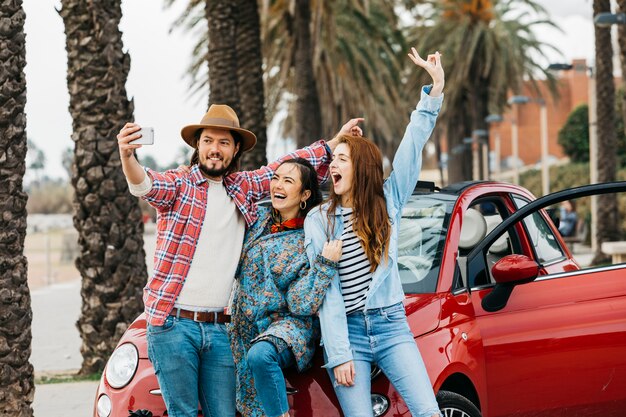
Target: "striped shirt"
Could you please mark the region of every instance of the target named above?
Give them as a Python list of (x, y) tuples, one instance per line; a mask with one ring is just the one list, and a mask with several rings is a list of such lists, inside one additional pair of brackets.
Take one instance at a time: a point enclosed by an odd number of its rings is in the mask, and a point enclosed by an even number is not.
[(342, 211), (344, 226), (344, 230), (341, 237), (343, 244), (343, 249), (341, 258), (339, 262), (339, 275), (341, 283), (341, 289), (347, 315), (364, 309), (367, 293), (372, 280), (371, 265), (365, 253), (360, 239), (354, 232), (353, 227), (352, 208), (343, 208)]

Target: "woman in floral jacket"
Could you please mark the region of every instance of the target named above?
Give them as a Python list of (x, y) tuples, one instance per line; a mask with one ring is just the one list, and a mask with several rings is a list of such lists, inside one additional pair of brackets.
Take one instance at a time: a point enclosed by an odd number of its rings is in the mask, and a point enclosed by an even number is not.
[(282, 369), (295, 365), (299, 371), (306, 369), (312, 358), (319, 329), (316, 313), (337, 270), (337, 262), (341, 255), (341, 241), (334, 241), (326, 244), (314, 267), (310, 268), (304, 245), (303, 221), (308, 211), (322, 200), (315, 172), (307, 160), (299, 159), (287, 160), (276, 170), (270, 186), (272, 208), (260, 207), (258, 220), (248, 229), (236, 277), (238, 286), (234, 293), (231, 322), (229, 329), (232, 350), (237, 370), (237, 407), (243, 416), (287, 416), (289, 408)]

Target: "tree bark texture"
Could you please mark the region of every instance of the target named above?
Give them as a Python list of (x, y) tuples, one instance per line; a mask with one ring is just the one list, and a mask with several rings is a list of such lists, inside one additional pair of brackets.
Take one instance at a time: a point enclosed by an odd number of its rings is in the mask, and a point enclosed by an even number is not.
[(238, 115), (241, 127), (251, 131), (257, 135), (257, 146), (242, 156), (241, 169), (253, 169), (265, 164), (267, 139), (264, 100), (264, 92), (258, 5), (256, 0), (207, 0), (205, 8), (209, 34), (208, 66), (209, 70), (209, 104), (226, 104), (232, 107)]
[(267, 163), (266, 153), (267, 141), (267, 126), (265, 114), (265, 101), (261, 49), (260, 26), (260, 19), (257, 0), (236, 0), (238, 7), (238, 20), (236, 36), (237, 54), (238, 58), (237, 71), (238, 87), (241, 111), (241, 119), (244, 127), (254, 132), (257, 137), (257, 143), (254, 149), (242, 156), (242, 169), (254, 169)]
[(322, 122), (320, 104), (313, 67), (313, 53), (311, 39), (311, 6), (309, 0), (296, 0), (294, 20), (295, 47), (294, 70), (296, 102), (295, 115), (295, 134), (298, 147), (302, 147), (322, 138)]
[(446, 127), (448, 146), (448, 159), (447, 163), (448, 177), (448, 184), (452, 184), (456, 182), (471, 180), (472, 176), (472, 154), (471, 149), (468, 145), (464, 143), (464, 138), (471, 137), (471, 117), (465, 112), (458, 112), (457, 114), (450, 117)]
[[(618, 42), (620, 59), (621, 67), (621, 73), (626, 75), (626, 25), (618, 25)], [(622, 76), (621, 102), (622, 100), (622, 118), (626, 121), (626, 76)], [(618, 12), (626, 13), (626, 0), (617, 0)], [(626, 133), (626, 123), (623, 125)]]
[(25, 55), (24, 13), (21, 0), (13, 0), (0, 2), (0, 211), (2, 215), (0, 222), (0, 415), (14, 417), (33, 416), (31, 405), (34, 397), (34, 372), (29, 360), (31, 352), (31, 329), (32, 317), (31, 302), (27, 279), (27, 260), (24, 254), (27, 214), (26, 210), (27, 196), (23, 189), (27, 143), (25, 106), (26, 102)]
[(226, 104), (233, 108), (239, 117), (241, 113), (241, 107), (239, 97), (237, 70), (237, 53), (236, 40), (237, 22), (235, 2), (222, 0), (207, 0), (205, 10), (208, 23), (209, 43), (208, 56), (209, 86), (210, 90), (209, 97), (209, 104)]
[[(605, 28), (594, 26), (595, 33), (596, 83), (597, 105), (597, 159), (598, 181), (603, 182), (614, 181), (616, 177), (616, 166), (617, 162), (615, 151), (616, 144), (615, 123), (615, 89), (613, 77), (613, 53), (610, 28)], [(618, 236), (617, 207), (617, 199), (615, 194), (605, 194), (597, 197), (597, 237), (597, 250), (593, 260), (594, 264), (605, 262), (609, 258), (601, 252), (601, 242), (617, 240)], [(594, 0), (593, 5), (594, 14), (611, 11), (610, 0)]]
[(116, 135), (125, 123), (133, 120), (133, 102), (128, 100), (125, 86), (130, 66), (130, 56), (123, 52), (122, 35), (119, 29), (121, 14), (120, 0), (95, 0), (87, 2), (76, 0), (63, 0), (60, 14), (65, 24), (68, 71), (67, 77), (70, 100), (69, 109), (73, 119), (73, 140), (75, 144), (75, 156), (72, 168), (72, 184), (75, 190), (74, 207), (74, 223), (79, 235), (80, 254), (75, 262), (82, 278), (81, 295), (83, 300), (80, 317), (77, 324), (82, 340), (81, 350), (83, 361), (80, 373), (87, 374), (102, 370), (109, 356), (127, 327), (143, 309), (142, 289), (147, 279), (144, 248), (142, 215), (136, 198), (130, 195), (121, 167)]

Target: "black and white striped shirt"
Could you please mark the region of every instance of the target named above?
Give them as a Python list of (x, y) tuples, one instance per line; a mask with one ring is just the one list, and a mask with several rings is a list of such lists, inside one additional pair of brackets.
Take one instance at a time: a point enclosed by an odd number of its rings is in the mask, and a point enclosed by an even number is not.
[(352, 208), (343, 208), (342, 212), (344, 225), (344, 229), (341, 239), (343, 241), (342, 254), (339, 264), (339, 272), (342, 294), (347, 314), (364, 309), (366, 297), (372, 278), (370, 271), (371, 265), (367, 258), (359, 237), (353, 231)]

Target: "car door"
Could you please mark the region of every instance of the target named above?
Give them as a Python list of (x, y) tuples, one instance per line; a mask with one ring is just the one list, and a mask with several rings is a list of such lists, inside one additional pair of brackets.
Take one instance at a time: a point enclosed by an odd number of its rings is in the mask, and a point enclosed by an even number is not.
[[(473, 287), (471, 296), (484, 347), (487, 384), (489, 417), (512, 416), (623, 416), (626, 404), (626, 265), (618, 265), (580, 270), (553, 266), (566, 264), (567, 252), (559, 256), (560, 241), (545, 218), (536, 211), (523, 220), (524, 227), (508, 227), (508, 233), (522, 233), (518, 240), (529, 242), (533, 250), (527, 255), (539, 263), (541, 275), (532, 282), (515, 286), (505, 306), (501, 310), (489, 312), (482, 307), (482, 299), (493, 290), (493, 284)], [(471, 284), (477, 276), (489, 274), (487, 256), (491, 235), (486, 238), (484, 247), (475, 249), (468, 257), (468, 274)]]

